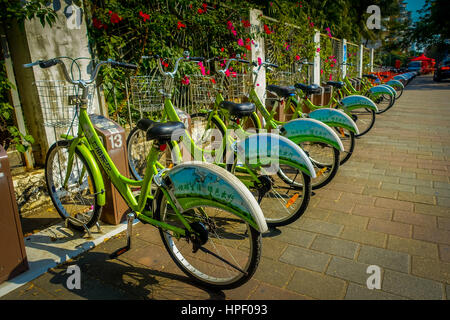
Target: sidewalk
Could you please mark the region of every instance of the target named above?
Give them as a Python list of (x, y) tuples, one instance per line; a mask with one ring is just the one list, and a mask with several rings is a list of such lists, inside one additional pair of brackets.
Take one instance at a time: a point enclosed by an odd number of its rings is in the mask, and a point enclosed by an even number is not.
[[(235, 290), (213, 293), (193, 285), (176, 266), (167, 253), (155, 228), (141, 224), (135, 225), (133, 249), (113, 261), (108, 255), (126, 244), (125, 234), (121, 233), (64, 265), (53, 268), (38, 278), (0, 298), (3, 299), (284, 299), (450, 299), (450, 82), (434, 83), (431, 76), (421, 76), (412, 81), (392, 109), (377, 117), (374, 129), (357, 141), (353, 157), (339, 171), (337, 176), (330, 185), (317, 191), (303, 217), (291, 225), (279, 229), (264, 237), (261, 262), (255, 275), (247, 284)], [(369, 275), (365, 272), (370, 264), (381, 267), (382, 281), (381, 290), (368, 290), (365, 284)], [(81, 290), (67, 290), (67, 266), (77, 264), (81, 270)]]

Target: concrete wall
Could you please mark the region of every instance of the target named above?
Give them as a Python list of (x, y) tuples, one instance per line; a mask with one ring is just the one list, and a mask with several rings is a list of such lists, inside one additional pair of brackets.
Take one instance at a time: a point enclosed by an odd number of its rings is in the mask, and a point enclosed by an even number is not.
[[(57, 13), (58, 19), (51, 27), (47, 25), (43, 28), (38, 18), (25, 22), (24, 29), (14, 25), (7, 33), (8, 41), (12, 57), (17, 84), (27, 128), (37, 142), (33, 146), (33, 152), (37, 165), (44, 164), (46, 151), (60, 133), (67, 133), (67, 128), (54, 128), (43, 125), (46, 119), (41, 108), (42, 97), (40, 100), (35, 84), (36, 81), (47, 80), (64, 80), (61, 69), (56, 67), (45, 69), (35, 67), (26, 70), (22, 65), (33, 61), (48, 59), (61, 56), (66, 56), (74, 58), (83, 57), (92, 57), (88, 42), (85, 14), (84, 10), (71, 1), (54, 0), (51, 5)], [(89, 60), (80, 60), (83, 79), (89, 78), (92, 68)], [(57, 109), (62, 107), (62, 100), (58, 99), (54, 100), (50, 105), (55, 114), (62, 111)], [(92, 111), (98, 113), (99, 109), (96, 98)], [(67, 108), (74, 108), (69, 106), (63, 106)], [(70, 63), (65, 65), (70, 68)]]

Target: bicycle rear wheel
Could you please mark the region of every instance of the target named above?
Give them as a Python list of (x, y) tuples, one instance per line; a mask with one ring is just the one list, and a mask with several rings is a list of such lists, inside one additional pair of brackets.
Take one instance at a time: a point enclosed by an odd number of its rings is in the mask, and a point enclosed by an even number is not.
[(340, 158), (340, 165), (342, 165), (349, 160), (354, 150), (356, 141), (354, 132), (351, 131), (347, 129), (338, 127), (333, 127), (334, 129), (337, 133), (344, 146), (344, 151), (341, 151), (339, 156)]
[(374, 110), (366, 108), (361, 108), (359, 109), (351, 110), (350, 115), (355, 122), (358, 128), (359, 134), (355, 135), (356, 137), (360, 137), (364, 135), (370, 131), (374, 125), (376, 116), (376, 114)]
[(395, 97), (392, 96), (388, 94), (383, 93), (373, 100), (377, 106), (378, 110), (377, 114), (380, 114), (385, 112), (392, 107), (395, 102)]
[(71, 141), (67, 140), (63, 140), (55, 143), (51, 146), (46, 156), (45, 173), (47, 188), (51, 199), (59, 215), (64, 219), (71, 217), (77, 220), (68, 219), (68, 225), (72, 228), (79, 231), (84, 231), (83, 224), (90, 228), (97, 223), (103, 208), (97, 204), (97, 199), (96, 194), (103, 190), (97, 190), (92, 173), (85, 159), (79, 151), (75, 149), (74, 159), (71, 173), (69, 177), (67, 186), (64, 186), (64, 180), (66, 176), (68, 161), (69, 149)]
[[(161, 238), (171, 257), (179, 268), (196, 282), (209, 288), (222, 290), (235, 288), (245, 283), (253, 276), (259, 263), (261, 252), (261, 233), (232, 213), (210, 206), (203, 206), (199, 208), (189, 208), (183, 214), (195, 231), (199, 233), (205, 242), (198, 251), (193, 250), (193, 242), (184, 237), (177, 238), (169, 231), (159, 228)], [(154, 219), (179, 227), (183, 227), (169, 203), (161, 191), (156, 201), (157, 205), (154, 215)]]

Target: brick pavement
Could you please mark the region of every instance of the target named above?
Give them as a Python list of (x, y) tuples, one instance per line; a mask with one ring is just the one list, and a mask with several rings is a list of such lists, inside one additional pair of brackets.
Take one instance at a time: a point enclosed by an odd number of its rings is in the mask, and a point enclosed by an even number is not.
[[(139, 224), (135, 229), (134, 248), (116, 260), (108, 260), (109, 253), (124, 245), (124, 236), (120, 235), (87, 252), (68, 264), (78, 264), (82, 271), (82, 289), (70, 291), (65, 286), (67, 264), (50, 270), (39, 278), (3, 297), (3, 299), (252, 299), (450, 299), (450, 82), (435, 84), (430, 76), (422, 76), (412, 81), (392, 109), (378, 116), (373, 130), (357, 141), (355, 152), (350, 161), (342, 167), (334, 181), (326, 187), (316, 192), (307, 211), (301, 219), (264, 237), (262, 259), (255, 276), (246, 284), (238, 289), (221, 292), (208, 292), (191, 284), (170, 259), (163, 247), (157, 231), (152, 227)], [(368, 265), (377, 265), (381, 268), (382, 282), (380, 290), (369, 290), (366, 286)]]

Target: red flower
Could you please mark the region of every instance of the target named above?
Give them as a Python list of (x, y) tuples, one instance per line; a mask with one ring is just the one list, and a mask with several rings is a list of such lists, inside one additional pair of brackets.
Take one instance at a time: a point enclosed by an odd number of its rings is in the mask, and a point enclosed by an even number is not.
[(112, 11), (109, 11), (110, 16), (110, 20), (112, 24), (116, 24), (120, 22), (123, 18), (118, 15), (117, 13), (113, 13)]
[(199, 8), (197, 12), (199, 13), (197, 14), (203, 14), (204, 13), (204, 9), (203, 11), (200, 7), (200, 10)]
[(297, 61), (300, 60), (300, 56), (298, 55), (296, 55), (295, 58)]
[(210, 78), (211, 81), (214, 85), (216, 82), (214, 78)]
[(222, 53), (223, 51), (224, 53), (224, 48), (223, 47), (220, 49)]
[(140, 10), (139, 14), (143, 19), (144, 22), (150, 19), (150, 18), (149, 14), (146, 14), (141, 11)]
[(265, 23), (264, 26), (263, 25), (265, 33), (269, 35), (272, 33), (273, 33)]
[(250, 22), (247, 20), (242, 20), (242, 23), (245, 28), (247, 28), (251, 26)]
[(177, 28), (178, 30), (182, 28), (185, 28), (187, 26), (184, 24), (180, 22), (182, 21), (178, 21), (177, 24)]
[(189, 77), (186, 75), (185, 75), (183, 79), (181, 79), (182, 84), (187, 85), (189, 85), (190, 81)]
[(93, 26), (98, 29), (107, 29), (107, 25), (103, 24), (101, 21), (96, 18), (93, 18)]
[(251, 49), (251, 45), (246, 45), (246, 47), (245, 45), (246, 49), (250, 51)]
[(202, 6), (205, 12), (207, 11), (207, 4), (205, 3), (203, 3)]

